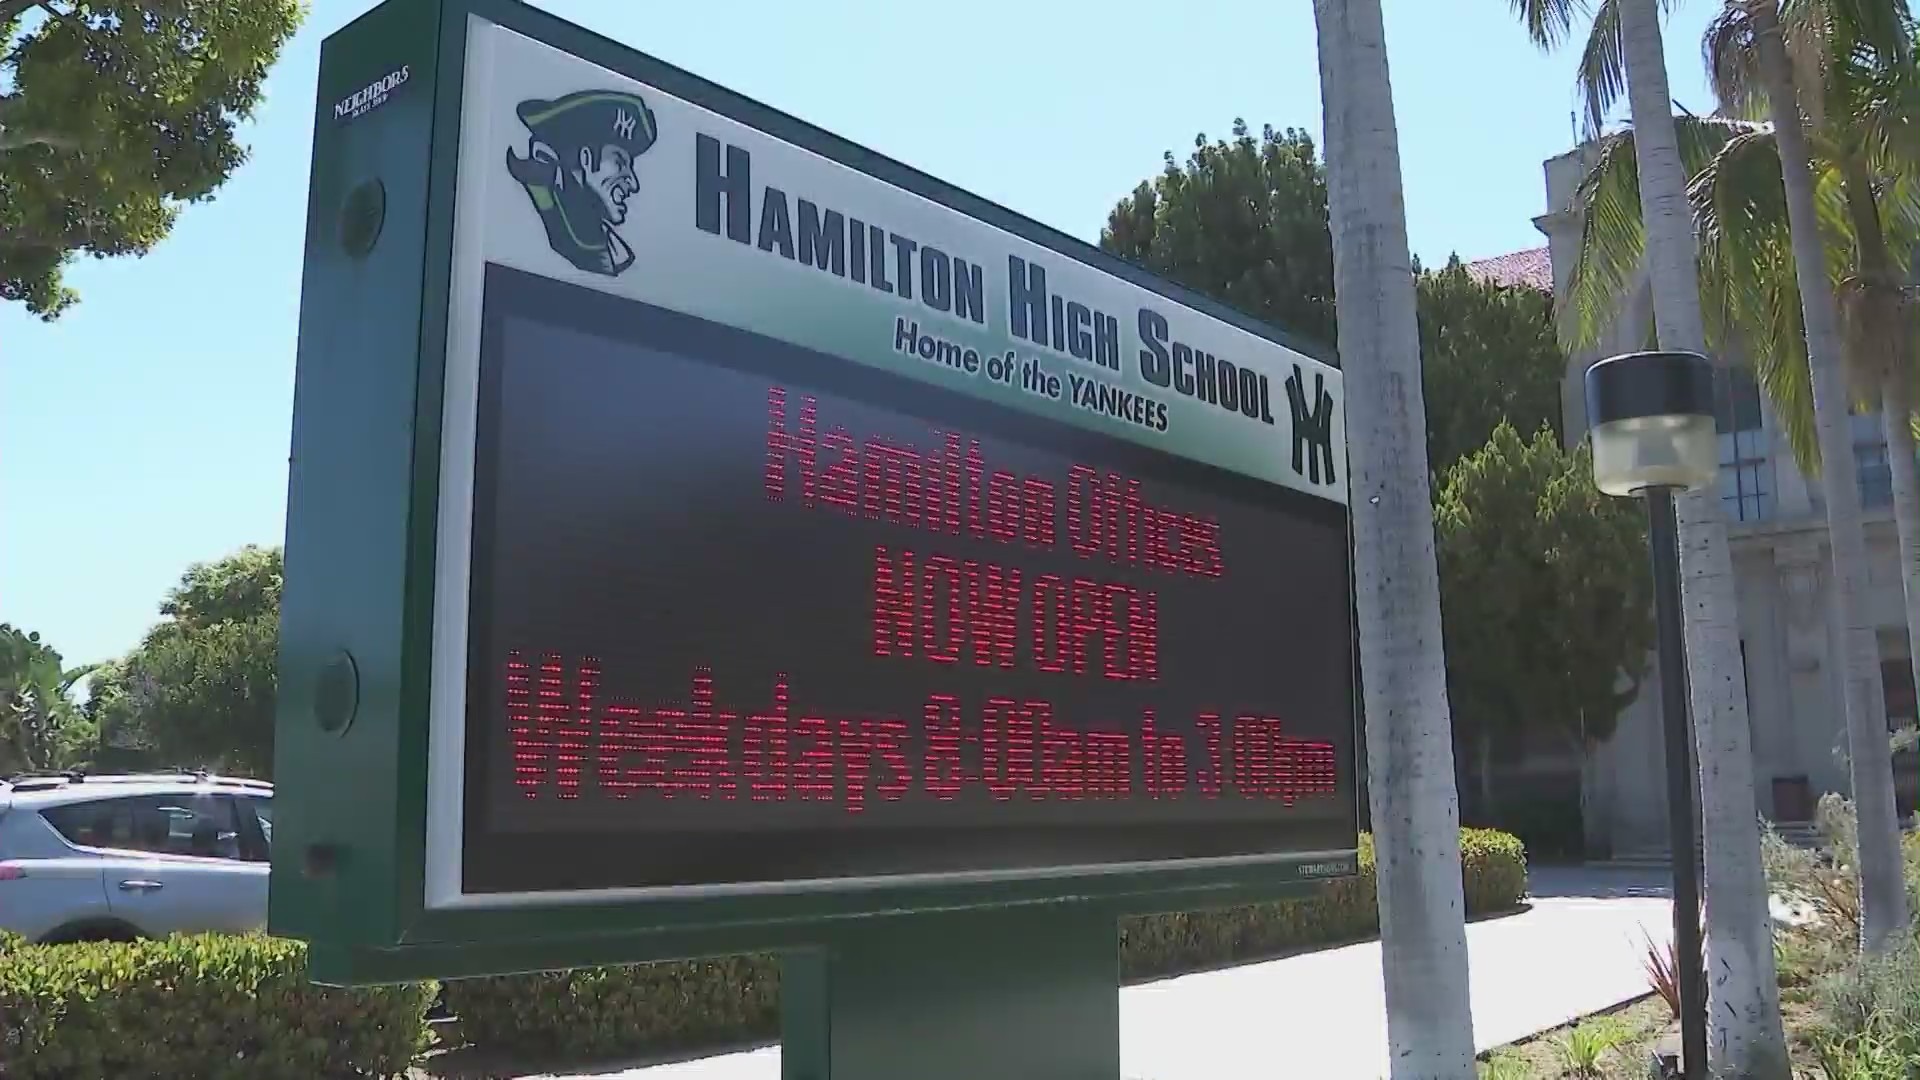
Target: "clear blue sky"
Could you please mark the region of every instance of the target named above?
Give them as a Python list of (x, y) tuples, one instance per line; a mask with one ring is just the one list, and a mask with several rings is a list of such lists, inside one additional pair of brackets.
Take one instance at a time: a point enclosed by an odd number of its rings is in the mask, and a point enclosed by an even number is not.
[[(266, 100), (245, 134), (253, 156), (213, 202), (187, 209), (172, 237), (145, 259), (80, 263), (69, 276), (83, 303), (51, 326), (0, 308), (0, 620), (38, 630), (73, 663), (107, 658), (130, 648), (157, 617), (156, 603), (189, 563), (282, 537), (310, 121), (321, 38), (370, 7), (372, 0), (315, 0), (309, 21), (273, 71)], [(1090, 241), (1116, 199), (1158, 169), (1164, 149), (1183, 154), (1197, 132), (1224, 135), (1233, 119), (1320, 130), (1312, 8), (1304, 1), (1196, 0), (1173, 6), (1070, 0), (974, 0), (960, 17), (950, 7), (883, 0), (636, 2), (629, 0), (545, 0), (544, 7)], [(1385, 0), (1413, 250), (1426, 263), (1494, 255), (1542, 243), (1530, 220), (1545, 209), (1541, 161), (1570, 147), (1573, 56), (1539, 56), (1509, 15), (1507, 0)], [(1711, 108), (1696, 52), (1711, 4), (1684, 5), (1667, 31), (1675, 93), (1690, 110)]]

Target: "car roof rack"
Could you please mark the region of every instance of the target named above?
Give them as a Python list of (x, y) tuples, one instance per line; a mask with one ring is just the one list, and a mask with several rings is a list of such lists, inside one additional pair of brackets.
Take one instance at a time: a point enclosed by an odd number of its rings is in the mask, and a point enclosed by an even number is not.
[(6, 784), (12, 792), (27, 792), (51, 789), (85, 780), (85, 774), (79, 770), (64, 770), (60, 771), (29, 771), (12, 774), (4, 778)]
[(83, 770), (43, 771), (12, 774), (0, 779), (12, 792), (28, 792), (54, 790), (68, 785), (83, 784), (102, 787), (133, 784), (202, 783), (238, 789), (265, 792), (274, 789), (271, 781), (250, 778), (221, 776), (207, 770), (176, 767), (171, 769), (120, 773), (90, 774)]
[(25, 770), (0, 776), (0, 782), (16, 783), (22, 781), (45, 780), (63, 780), (71, 782), (83, 780), (85, 776), (84, 770)]

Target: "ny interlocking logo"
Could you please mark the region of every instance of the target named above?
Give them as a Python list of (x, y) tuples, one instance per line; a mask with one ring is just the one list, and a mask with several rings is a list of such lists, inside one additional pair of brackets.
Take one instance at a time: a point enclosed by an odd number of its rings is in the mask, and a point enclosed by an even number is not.
[[(1292, 467), (1296, 475), (1305, 475), (1315, 484), (1336, 482), (1336, 476), (1332, 444), (1333, 397), (1325, 388), (1324, 373), (1315, 372), (1312, 406), (1309, 410), (1302, 368), (1296, 364), (1286, 382), (1292, 420), (1293, 444)], [(1326, 478), (1322, 480), (1322, 462)]]

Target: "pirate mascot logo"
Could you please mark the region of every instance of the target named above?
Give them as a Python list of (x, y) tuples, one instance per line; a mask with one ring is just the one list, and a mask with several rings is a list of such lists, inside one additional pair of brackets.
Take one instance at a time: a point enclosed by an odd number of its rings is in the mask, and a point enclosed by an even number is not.
[(615, 229), (626, 220), (628, 199), (640, 189), (634, 160), (652, 146), (657, 135), (654, 114), (635, 94), (610, 91), (583, 91), (552, 100), (530, 100), (518, 104), (517, 114), (530, 133), (526, 157), (507, 151), (507, 167), (512, 176), (525, 188), (542, 220), (552, 249), (581, 270), (614, 277), (633, 264), (635, 253)]

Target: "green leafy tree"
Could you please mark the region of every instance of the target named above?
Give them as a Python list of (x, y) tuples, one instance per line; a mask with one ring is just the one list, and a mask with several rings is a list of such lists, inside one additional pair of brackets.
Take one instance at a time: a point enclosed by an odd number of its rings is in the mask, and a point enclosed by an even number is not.
[(183, 203), (208, 199), (246, 157), (235, 131), (259, 101), (267, 71), (306, 14), (303, 0), (0, 0), (0, 299), (23, 302), (34, 313), (51, 319), (78, 298), (62, 280), (63, 268), (79, 251), (102, 257), (145, 253), (168, 234)]
[[(1296, 130), (1265, 127), (1256, 138), (1242, 119), (1234, 121), (1232, 141), (1210, 141), (1202, 134), (1184, 164), (1168, 152), (1160, 175), (1142, 183), (1112, 211), (1100, 242), (1106, 250), (1273, 325), (1322, 341), (1332, 341), (1335, 309), (1326, 176), (1311, 138)], [(1493, 285), (1474, 279), (1455, 256), (1442, 270), (1419, 272), (1417, 294), (1430, 466), (1436, 478), (1461, 456), (1479, 447), (1503, 418), (1528, 432), (1546, 423), (1558, 429), (1564, 357), (1555, 338), (1552, 297), (1542, 291)]]
[(1168, 151), (1160, 175), (1142, 183), (1112, 211), (1100, 242), (1106, 250), (1255, 317), (1314, 340), (1331, 343), (1334, 336), (1333, 262), (1326, 179), (1310, 137), (1292, 128), (1279, 131), (1267, 125), (1256, 138), (1244, 120), (1234, 120), (1232, 141), (1210, 141), (1202, 134), (1183, 165)]
[(1444, 477), (1455, 462), (1480, 449), (1502, 421), (1521, 431), (1561, 430), (1561, 386), (1566, 358), (1556, 339), (1553, 296), (1539, 289), (1496, 285), (1473, 278), (1455, 256), (1441, 270), (1422, 272), (1417, 281), (1429, 458), (1435, 477)]
[(1581, 750), (1611, 735), (1619, 712), (1634, 699), (1652, 640), (1651, 607), (1643, 522), (1633, 502), (1604, 497), (1592, 482), (1591, 463), (1585, 443), (1569, 453), (1552, 430), (1542, 427), (1528, 440), (1504, 420), (1484, 445), (1452, 464), (1435, 496), (1435, 529), (1440, 575), (1449, 696), (1460, 741), (1481, 753), (1480, 780), (1486, 786), (1491, 772), (1485, 766), (1497, 745), (1513, 745), (1525, 731), (1546, 732)]
[(164, 618), (127, 657), (104, 668), (97, 677), (90, 707), (105, 746), (124, 753), (145, 755), (164, 764), (210, 768), (270, 779), (272, 767), (279, 613), (283, 581), (281, 549), (249, 546), (219, 561), (191, 566), (160, 607)]
[(90, 668), (65, 669), (60, 654), (41, 640), (38, 634), (0, 623), (0, 773), (68, 768), (88, 764), (96, 730), (90, 719), (74, 707), (70, 694), (75, 683), (90, 672)]

